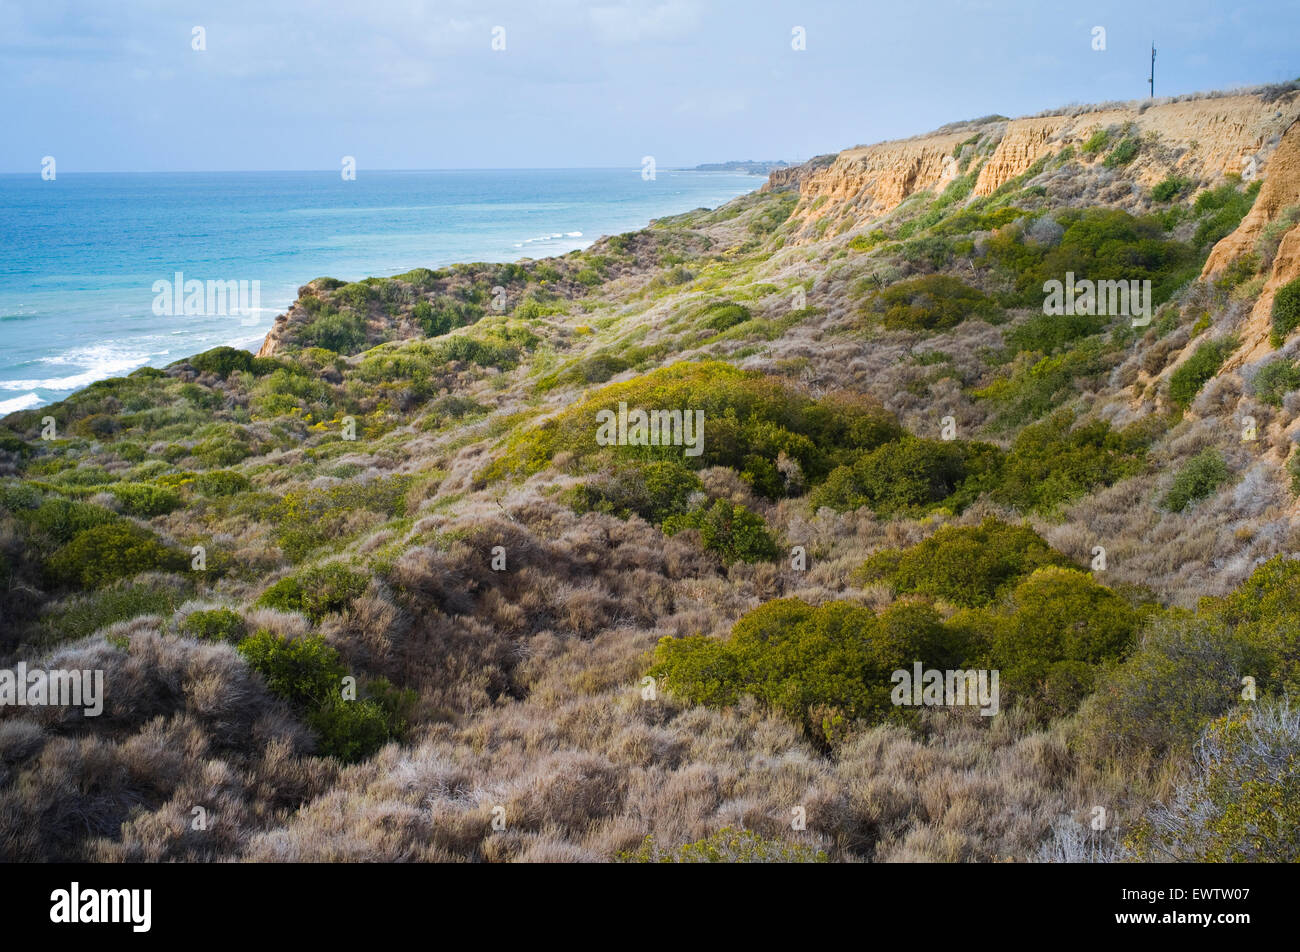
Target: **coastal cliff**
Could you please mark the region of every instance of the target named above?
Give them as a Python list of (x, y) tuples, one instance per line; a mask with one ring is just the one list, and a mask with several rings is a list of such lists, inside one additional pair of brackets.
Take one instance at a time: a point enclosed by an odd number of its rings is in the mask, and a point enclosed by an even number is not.
[[(925, 136), (846, 149), (825, 166), (806, 165), (773, 173), (770, 186), (798, 185), (800, 198), (792, 218), (805, 225), (792, 240), (803, 243), (818, 238), (818, 222), (830, 220), (836, 233), (857, 228), (894, 210), (909, 197), (927, 190), (937, 194), (960, 175), (977, 170), (972, 192), (977, 197), (987, 196), (1040, 162), (1068, 150), (1086, 167), (1104, 162), (1103, 152), (1086, 148), (1098, 133), (1109, 130), (1113, 139), (1133, 138), (1144, 146), (1123, 177), (1136, 185), (1150, 186), (1172, 175), (1212, 181), (1229, 174), (1263, 175), (1284, 131), (1300, 116), (1300, 105), (1294, 96), (1270, 100), (1267, 96), (1242, 94), (1082, 109), (1051, 115), (1010, 120), (997, 117), (960, 124)], [(1132, 206), (1142, 203), (1136, 190), (1129, 199), (1119, 195), (1116, 204)]]

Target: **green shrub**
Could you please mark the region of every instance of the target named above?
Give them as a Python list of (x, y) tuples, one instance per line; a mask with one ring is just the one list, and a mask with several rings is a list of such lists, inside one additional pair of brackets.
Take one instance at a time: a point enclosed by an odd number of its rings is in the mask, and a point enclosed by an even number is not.
[(722, 301), (708, 305), (702, 312), (704, 319), (703, 323), (705, 327), (721, 332), (751, 319), (752, 315), (747, 307), (727, 301)]
[(949, 236), (964, 235), (979, 231), (994, 231), (1011, 222), (1030, 214), (1024, 209), (1014, 206), (1002, 206), (990, 209), (986, 209), (979, 206), (972, 206), (960, 210), (950, 215), (931, 229), (931, 234), (935, 236)]
[(1097, 487), (1109, 485), (1140, 472), (1144, 468), (1145, 438), (1136, 428), (1122, 432), (1113, 431), (1107, 422), (1098, 420), (1073, 428), (1073, 413), (1060, 411), (1043, 422), (1025, 427), (1018, 435), (1004, 461), (993, 498), (1023, 511), (1046, 512)]
[(367, 282), (353, 282), (336, 289), (333, 295), (333, 300), (347, 306), (363, 312), (367, 309), (370, 302), (376, 298), (376, 291)]
[(950, 639), (938, 615), (930, 607), (913, 603), (898, 603), (878, 615), (863, 606), (840, 601), (813, 607), (798, 599), (779, 599), (765, 603), (741, 618), (726, 641), (699, 636), (660, 639), (651, 671), (676, 696), (689, 703), (718, 707), (735, 705), (745, 694), (784, 714), (821, 742), (832, 743), (847, 724), (859, 719), (878, 721), (898, 710), (891, 701), (892, 672), (922, 660), (928, 667), (953, 668), (961, 659), (962, 646)]
[(1152, 196), (1155, 201), (1162, 202), (1168, 202), (1187, 191), (1194, 184), (1191, 180), (1185, 177), (1174, 175), (1166, 178), (1153, 187)]
[(624, 357), (607, 353), (599, 353), (583, 360), (569, 372), (562, 375), (560, 382), (571, 382), (579, 385), (601, 383), (605, 382), (615, 375), (632, 367), (631, 361)]
[(273, 525), (277, 542), (288, 558), (297, 562), (328, 542), (343, 539), (354, 525), (358, 513), (366, 511), (390, 518), (405, 514), (405, 495), (411, 484), (411, 477), (396, 476), (367, 483), (349, 482), (322, 489), (288, 490), (267, 514)]
[[(777, 467), (782, 453), (796, 464), (805, 481), (815, 484), (837, 465), (902, 434), (896, 419), (878, 404), (866, 398), (836, 394), (816, 401), (771, 377), (720, 362), (679, 362), (625, 382), (607, 385), (587, 399), (510, 439), (505, 452), (479, 475), (482, 480), (531, 475), (543, 469), (558, 452), (571, 453), (577, 465), (591, 465), (602, 458), (678, 461), (687, 467), (730, 466), (759, 493), (775, 499), (791, 488)], [(630, 409), (699, 411), (705, 416), (700, 456), (686, 457), (681, 446), (621, 445), (602, 447), (593, 440), (599, 411), (618, 412), (621, 403)]]
[(476, 328), (476, 335), (460, 334), (446, 337), (436, 342), (420, 340), (388, 345), (373, 349), (366, 353), (357, 369), (357, 376), (368, 382), (394, 381), (408, 379), (418, 384), (427, 384), (433, 371), (444, 369), (449, 362), (456, 361), (506, 369), (516, 365), (521, 350), (534, 347), (539, 341), (538, 337), (520, 325), (502, 324), (485, 331)]
[(856, 251), (866, 251), (889, 239), (884, 231), (878, 229), (866, 234), (860, 234), (853, 237), (847, 244), (848, 247)]
[(1207, 616), (1229, 625), (1245, 647), (1247, 659), (1240, 670), (1255, 676), (1260, 689), (1275, 696), (1300, 693), (1300, 603), (1294, 596), (1300, 588), (1300, 559), (1279, 555), (1262, 564), (1233, 592), (1224, 597), (1203, 599), (1198, 609)]
[(206, 388), (195, 383), (186, 382), (182, 384), (179, 391), (182, 398), (196, 408), (209, 411), (214, 410), (222, 406), (224, 402), (224, 396), (218, 391)]
[(670, 516), (686, 514), (692, 494), (703, 491), (703, 484), (695, 473), (676, 461), (656, 461), (646, 463), (635, 461), (618, 467), (608, 476), (577, 486), (564, 495), (566, 502), (578, 512), (599, 511), (627, 519), (634, 514), (657, 526)]
[(1165, 303), (1177, 289), (1199, 275), (1201, 259), (1195, 247), (1167, 238), (1161, 221), (1151, 217), (1134, 217), (1119, 209), (1107, 208), (1067, 209), (1052, 213), (1056, 221), (1065, 229), (1059, 242), (1050, 246), (1025, 241), (1024, 229), (1004, 229), (988, 238), (986, 257), (1013, 281), (1016, 290), (1013, 300), (1023, 306), (1039, 307), (1043, 304), (1044, 286), (1047, 281), (1064, 281), (1066, 273), (1074, 273), (1076, 283), (1085, 280), (1150, 280), (1153, 306)]
[(289, 639), (265, 629), (260, 629), (242, 640), (237, 649), (249, 666), (261, 674), (272, 692), (297, 708), (315, 709), (330, 704), (342, 694), (342, 679), (346, 673), (337, 652), (318, 635)]
[(354, 700), (337, 699), (308, 713), (307, 721), (319, 737), (321, 754), (333, 756), (345, 762), (355, 762), (375, 752), (394, 735), (383, 708), (370, 699), (359, 698)]
[(749, 233), (753, 235), (760, 236), (771, 234), (787, 220), (792, 213), (797, 203), (797, 195), (786, 193), (778, 193), (774, 203), (753, 216), (747, 226)]
[(89, 636), (109, 625), (146, 615), (170, 616), (187, 597), (187, 586), (177, 583), (173, 577), (152, 577), (133, 584), (123, 580), (91, 592), (80, 593), (55, 603), (42, 613), (31, 633), (33, 643), (45, 646), (78, 640)]
[(167, 487), (140, 483), (121, 483), (111, 487), (110, 491), (128, 513), (143, 518), (147, 518), (168, 513), (182, 505), (182, 499), (179, 493)]
[(457, 336), (444, 341), (441, 351), (437, 355), (443, 363), (455, 361), (483, 366), (508, 367), (514, 365), (518, 350), (488, 341), (482, 341), (466, 336)]
[(1175, 512), (1181, 512), (1191, 503), (1211, 495), (1231, 478), (1231, 473), (1221, 454), (1213, 448), (1207, 448), (1186, 462), (1176, 475), (1173, 484), (1162, 502), (1166, 509)]
[(1194, 240), (1197, 247), (1202, 248), (1214, 244), (1234, 231), (1251, 208), (1261, 182), (1257, 180), (1243, 192), (1230, 182), (1217, 188), (1204, 191), (1198, 195), (1193, 207), (1195, 213), (1203, 219), (1197, 229)]
[(226, 379), (233, 371), (253, 372), (254, 366), (254, 356), (250, 352), (226, 346), (221, 346), (196, 355), (188, 359), (188, 363), (199, 373), (210, 373)]
[(1259, 369), (1254, 378), (1253, 383), (1254, 392), (1262, 402), (1277, 407), (1281, 406), (1285, 395), (1300, 388), (1300, 364), (1288, 358), (1279, 358), (1269, 362)]
[[(326, 382), (313, 376), (305, 367), (296, 366), (282, 366), (258, 381), (253, 394), (253, 405), (258, 415), (266, 417), (293, 413), (298, 408), (308, 407), (319, 408), (330, 404), (333, 391)], [(216, 463), (212, 465), (233, 465), (233, 463)]]
[(1087, 573), (1050, 565), (1036, 571), (1017, 585), (1010, 597), (1011, 612), (1005, 623), (994, 630), (989, 663), (1001, 671), (1001, 688), (1013, 697), (1025, 700), (1051, 715), (1070, 713), (1092, 689), (1095, 675), (1101, 663), (1122, 658), (1132, 646), (1142, 615), (1123, 598), (1093, 580)]
[[(365, 320), (358, 314), (348, 311), (324, 311), (313, 321), (302, 328), (298, 337), (306, 344), (320, 347), (342, 354), (351, 354), (361, 349), (366, 341), (366, 329)], [(353, 288), (359, 285), (348, 285)]]
[(31, 532), (38, 534), (56, 546), (65, 544), (87, 529), (119, 521), (119, 517), (103, 507), (60, 497), (50, 496), (40, 501), (34, 509), (25, 508), (16, 510), (18, 518), (27, 524)]
[(301, 612), (318, 624), (327, 614), (344, 612), (366, 589), (370, 580), (367, 575), (352, 571), (338, 563), (330, 563), (323, 566), (308, 569), (296, 575), (281, 580), (266, 590), (258, 600), (258, 604), (288, 612)]
[(63, 469), (53, 476), (50, 481), (62, 487), (91, 487), (102, 486), (116, 481), (116, 477), (109, 473), (101, 465), (82, 465)]
[(234, 465), (254, 454), (255, 448), (250, 437), (242, 427), (228, 425), (218, 425), (204, 430), (214, 431), (211, 436), (201, 440), (190, 449), (189, 454), (205, 467), (224, 467)]
[(867, 313), (877, 317), (887, 328), (914, 330), (947, 330), (970, 318), (995, 322), (1002, 314), (993, 300), (982, 292), (949, 275), (934, 274), (898, 282), (874, 293), (867, 301)]
[(491, 277), (491, 285), (508, 286), (512, 284), (526, 284), (529, 280), (529, 273), (524, 266), (514, 263), (504, 263), (497, 266)]
[(33, 451), (31, 445), (22, 439), (9, 433), (0, 433), (0, 452), (10, 453), (18, 455), (20, 458), (25, 459), (31, 456)]
[(420, 267), (399, 275), (394, 276), (394, 280), (399, 280), (412, 285), (422, 290), (432, 289), (443, 276), (440, 272)]
[(704, 549), (718, 553), (724, 564), (729, 565), (737, 561), (753, 563), (774, 560), (779, 553), (776, 542), (762, 517), (743, 506), (719, 499), (708, 509), (697, 509), (683, 515), (671, 515), (663, 520), (663, 531), (670, 536), (685, 529), (699, 530)]
[(252, 487), (250, 481), (240, 473), (229, 470), (217, 470), (199, 474), (195, 477), (194, 482), (195, 489), (200, 493), (207, 496), (228, 496), (247, 491)]
[[(948, 265), (952, 258), (954, 242), (949, 238), (934, 234), (929, 234), (906, 242), (898, 247), (898, 254), (905, 261), (919, 268), (924, 267), (939, 269)], [(997, 319), (1002, 315), (995, 305), (988, 308), (987, 319)]]
[(1178, 786), (1170, 802), (1151, 809), (1126, 843), (1139, 861), (1211, 863), (1272, 862), (1300, 862), (1300, 713), (1287, 702), (1243, 706), (1212, 723), (1201, 740), (1189, 779)]
[(967, 607), (989, 605), (1001, 596), (1004, 590), (1035, 570), (1046, 565), (1070, 566), (1067, 558), (1051, 549), (1030, 526), (1014, 526), (989, 517), (981, 525), (968, 527), (944, 526), (928, 539), (904, 550), (884, 550), (870, 557), (858, 572), (862, 581), (884, 580), (897, 594), (919, 594)]
[(970, 171), (951, 180), (933, 204), (933, 207), (942, 209), (961, 201), (969, 196), (977, 183), (978, 177), (978, 172)]
[(512, 310), (513, 318), (523, 322), (527, 322), (565, 312), (560, 304), (548, 304), (530, 294), (522, 299)]
[(1117, 168), (1131, 162), (1139, 152), (1140, 142), (1136, 137), (1128, 136), (1119, 142), (1106, 157), (1103, 164), (1108, 168)]
[(1067, 314), (1063, 315), (1035, 314), (1023, 324), (1006, 333), (1006, 340), (1012, 354), (1027, 351), (1033, 351), (1047, 355), (1055, 353), (1074, 341), (1103, 332), (1111, 320), (1110, 316), (1098, 315)]
[(408, 727), (407, 718), (418, 697), (415, 691), (394, 689), (384, 678), (365, 682), (362, 695), (354, 700), (335, 699), (309, 715), (308, 722), (319, 736), (321, 752), (347, 762), (355, 762), (371, 755), (388, 742), (401, 739)]
[(1271, 310), (1272, 330), (1271, 336), (1274, 346), (1280, 346), (1295, 328), (1300, 325), (1300, 278), (1296, 278), (1281, 287), (1276, 293)]
[(483, 308), (476, 304), (445, 297), (438, 299), (437, 306), (426, 300), (420, 300), (413, 306), (412, 317), (428, 337), (445, 335), (454, 329), (476, 323), (484, 314)]
[(168, 548), (152, 532), (126, 521), (117, 521), (98, 525), (80, 532), (52, 555), (47, 564), (47, 569), (55, 580), (63, 584), (85, 588), (97, 588), (121, 578), (131, 577), (145, 571), (181, 571), (188, 568), (189, 560), (185, 553)]
[(42, 493), (41, 489), (31, 484), (9, 480), (0, 480), (0, 509), (7, 510), (11, 512), (20, 512), (37, 509), (42, 504)]
[(1110, 138), (1110, 132), (1105, 129), (1097, 129), (1081, 147), (1081, 151), (1088, 155), (1095, 155), (1104, 149)]
[(810, 846), (765, 838), (749, 830), (725, 827), (709, 837), (671, 849), (662, 849), (649, 834), (636, 850), (621, 851), (614, 856), (617, 862), (636, 863), (827, 863), (827, 854)]
[(1086, 703), (1080, 713), (1081, 735), (1091, 750), (1106, 756), (1116, 753), (1162, 755), (1171, 750), (1187, 753), (1205, 724), (1231, 708), (1240, 697), (1242, 671), (1261, 671), (1244, 639), (1236, 635), (1231, 626), (1207, 614), (1199, 617), (1184, 611), (1175, 611), (1155, 617), (1143, 630), (1138, 647), (1125, 662), (1108, 667), (1100, 677), (1095, 696)]
[(74, 434), (91, 440), (108, 440), (121, 429), (121, 419), (113, 414), (92, 414), (75, 421), (71, 428)]
[(1248, 252), (1231, 261), (1222, 271), (1217, 278), (1217, 282), (1224, 290), (1231, 290), (1253, 280), (1260, 269), (1261, 262), (1259, 256), (1253, 252)]
[(237, 649), (250, 666), (262, 675), (271, 691), (287, 701), (304, 716), (319, 738), (320, 753), (350, 762), (369, 756), (386, 742), (400, 737), (406, 728), (406, 715), (416, 698), (413, 691), (396, 691), (383, 679), (366, 685), (366, 693), (354, 699), (345, 698), (343, 679), (346, 673), (337, 653), (318, 635), (289, 640), (263, 628), (241, 642)]
[(994, 485), (1001, 454), (992, 444), (929, 440), (908, 436), (863, 454), (852, 464), (839, 466), (809, 497), (813, 508), (826, 506), (843, 512), (869, 506), (877, 515), (917, 514), (943, 506), (957, 512), (974, 501), (980, 492)]
[(180, 626), (180, 633), (188, 637), (212, 641), (224, 641), (236, 644), (242, 640), (247, 633), (247, 625), (240, 615), (228, 609), (218, 609), (194, 611), (187, 615)]
[(1182, 409), (1189, 407), (1204, 384), (1216, 375), (1224, 362), (1237, 347), (1237, 339), (1230, 336), (1204, 342), (1198, 346), (1191, 356), (1182, 362), (1171, 375), (1169, 381), (1169, 395), (1171, 403)]

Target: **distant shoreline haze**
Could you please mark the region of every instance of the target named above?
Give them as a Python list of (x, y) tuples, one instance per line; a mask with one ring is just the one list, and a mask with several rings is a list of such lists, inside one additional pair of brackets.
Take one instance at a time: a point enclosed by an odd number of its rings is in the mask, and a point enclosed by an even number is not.
[[(639, 229), (658, 218), (723, 203), (762, 184), (751, 173), (658, 169), (651, 180), (640, 169), (370, 170), (359, 164), (355, 180), (344, 180), (341, 170), (238, 172), (73, 172), (57, 166), (53, 182), (38, 173), (0, 175), (0, 240), (10, 252), (0, 263), (0, 414), (45, 405), (96, 381), (147, 365), (161, 366), (221, 344), (256, 350), (278, 314), (286, 311), (305, 283), (323, 275), (349, 281), (476, 261), (501, 262), (552, 256), (587, 247), (600, 236)], [(177, 272), (188, 282), (258, 283), (258, 314), (158, 315), (154, 309), (156, 281), (174, 282)]]
[[(168, 169), (92, 169), (70, 168), (61, 163), (56, 166), (56, 179), (75, 176), (188, 176), (219, 175), (326, 175), (339, 177), (341, 168), (263, 169), (215, 169), (192, 170)], [(358, 174), (488, 173), (503, 172), (529, 173), (568, 172), (602, 172), (625, 173), (640, 176), (642, 166), (583, 166), (547, 167), (537, 166), (390, 168), (373, 168), (358, 162), (356, 168)], [(658, 171), (724, 172), (746, 167), (771, 169), (792, 167), (801, 163), (794, 161), (776, 160), (770, 161), (737, 160), (695, 164), (657, 164)], [(0, 171), (0, 179), (33, 177), (42, 178), (42, 167), (38, 164), (29, 170)]]

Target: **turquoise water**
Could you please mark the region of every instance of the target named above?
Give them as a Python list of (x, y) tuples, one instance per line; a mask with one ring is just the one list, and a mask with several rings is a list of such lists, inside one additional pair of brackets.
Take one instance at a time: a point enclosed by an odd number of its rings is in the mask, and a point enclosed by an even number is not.
[[(147, 364), (157, 367), (221, 344), (256, 349), (274, 320), (295, 299), (297, 287), (320, 275), (352, 280), (468, 261), (502, 262), (560, 254), (589, 245), (596, 238), (645, 226), (652, 219), (725, 202), (762, 184), (760, 176), (661, 170), (653, 181), (643, 180), (639, 169), (361, 172), (350, 182), (335, 172), (61, 174), (52, 182), (35, 175), (0, 175), (0, 410), (1, 414), (57, 400), (95, 380), (120, 375)], [(160, 316), (155, 313), (155, 281), (174, 281), (178, 271), (188, 280), (260, 282), (260, 309), (250, 315)]]

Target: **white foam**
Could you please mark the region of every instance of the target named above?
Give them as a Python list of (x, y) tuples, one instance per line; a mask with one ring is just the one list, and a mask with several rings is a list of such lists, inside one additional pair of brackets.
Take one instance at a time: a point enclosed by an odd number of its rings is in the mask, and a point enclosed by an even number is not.
[(23, 396), (8, 400), (0, 400), (0, 416), (26, 409), (29, 409), (42, 403), (41, 397), (34, 393), (28, 393)]
[(552, 233), (524, 239), (521, 243), (514, 243), (514, 247), (519, 248), (531, 243), (538, 242), (550, 242), (565, 238), (579, 238), (583, 236), (583, 233), (579, 231), (572, 231), (561, 233)]
[(19, 380), (0, 381), (0, 389), (10, 391), (44, 389), (59, 391), (69, 391), (79, 389), (99, 380), (135, 369), (145, 364), (150, 357), (165, 355), (167, 351), (156, 353), (126, 350), (114, 342), (110, 341), (90, 346), (72, 349), (51, 357), (40, 359), (42, 364), (60, 367), (68, 365), (87, 368), (76, 373), (65, 376)]

